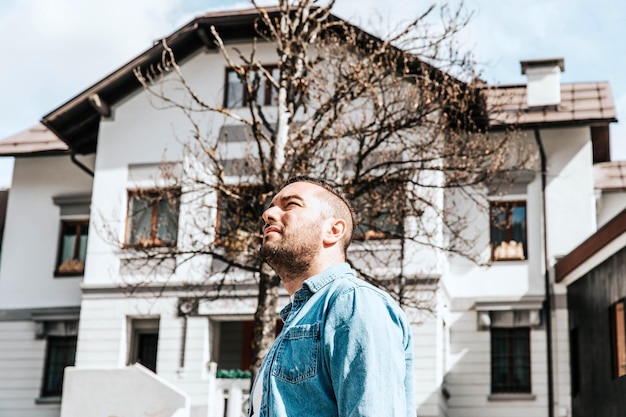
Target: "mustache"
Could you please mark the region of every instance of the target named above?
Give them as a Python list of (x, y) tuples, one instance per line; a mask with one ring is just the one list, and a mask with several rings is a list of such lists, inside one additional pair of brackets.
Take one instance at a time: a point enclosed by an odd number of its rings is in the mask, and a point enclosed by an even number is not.
[(269, 229), (274, 229), (279, 232), (282, 233), (284, 229), (284, 227), (280, 224), (275, 222), (273, 223), (266, 223), (263, 227), (263, 232), (264, 232)]

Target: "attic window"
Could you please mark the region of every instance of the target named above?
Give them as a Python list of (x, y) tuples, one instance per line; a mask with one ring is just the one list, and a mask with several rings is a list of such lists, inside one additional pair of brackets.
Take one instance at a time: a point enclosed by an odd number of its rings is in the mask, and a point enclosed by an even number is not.
[[(233, 68), (228, 68), (226, 75), (225, 100), (225, 107), (230, 108), (246, 106), (250, 102), (251, 95), (249, 91), (241, 80), (239, 76)], [(267, 81), (264, 74), (259, 71), (251, 71), (248, 75), (248, 85), (251, 86), (253, 91), (256, 91), (256, 100), (259, 105), (277, 105), (277, 92), (270, 82)], [(280, 74), (277, 66), (266, 66), (265, 69), (270, 72), (274, 79), (278, 79)]]
[(405, 192), (403, 185), (387, 183), (374, 187), (364, 194), (359, 196), (355, 199), (355, 204), (360, 210), (360, 218), (354, 233), (354, 241), (360, 241), (377, 240), (400, 239), (404, 234), (404, 226), (403, 203), (405, 199)]

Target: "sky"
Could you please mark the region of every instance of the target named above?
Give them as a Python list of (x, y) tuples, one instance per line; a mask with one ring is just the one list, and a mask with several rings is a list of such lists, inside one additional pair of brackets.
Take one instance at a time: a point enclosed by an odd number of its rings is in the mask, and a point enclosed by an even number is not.
[[(235, 0), (1, 0), (0, 6), (0, 140), (37, 124), (42, 117), (146, 50), (157, 40), (168, 35), (197, 16), (212, 11), (250, 7), (250, 2)], [(465, 0), (465, 10), (472, 13), (471, 21), (459, 38), (460, 46), (472, 51), (479, 64), (482, 79), (493, 84), (525, 83), (525, 78), (521, 73), (520, 60), (564, 57), (565, 69), (561, 76), (562, 82), (609, 81), (620, 122), (611, 125), (612, 160), (626, 160), (626, 47), (623, 42), (626, 37), (626, 0), (536, 0), (514, 1), (492, 0)], [(337, 0), (334, 9), (335, 14), (379, 35), (382, 27), (394, 28), (398, 23), (420, 15), (433, 1), (413, 0)], [(12, 158), (0, 157), (0, 188), (10, 187), (13, 165)]]

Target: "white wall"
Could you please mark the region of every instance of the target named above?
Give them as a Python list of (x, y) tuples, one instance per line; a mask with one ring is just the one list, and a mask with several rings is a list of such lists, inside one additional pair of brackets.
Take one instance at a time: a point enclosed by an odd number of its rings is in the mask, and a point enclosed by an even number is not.
[(620, 191), (621, 192), (604, 191), (599, 194), (597, 205), (598, 212), (597, 215), (598, 229), (626, 208), (626, 192)]
[(596, 229), (595, 197), (594, 188), (594, 174), (592, 164), (592, 145), (589, 127), (580, 127), (567, 129), (545, 129), (540, 132), (548, 159), (546, 199), (547, 231), (549, 262), (553, 262), (554, 257), (563, 256), (569, 252), (593, 233)]
[(53, 203), (53, 197), (61, 195), (91, 192), (92, 178), (71, 162), (69, 156), (16, 158), (14, 167), (13, 184), (9, 194), (2, 258), (0, 262), (0, 309), (70, 306), (78, 306), (80, 302), (80, 291), (79, 287), (82, 277), (54, 277), (57, 257), (60, 227), (60, 208)]
[(0, 321), (0, 350), (2, 354), (0, 358), (0, 416), (15, 417), (58, 417), (61, 403), (44, 404), (36, 405), (35, 401), (39, 396), (43, 378), (43, 370), (45, 358), (46, 342), (45, 338), (40, 340), (35, 339), (35, 323), (31, 321)]
[[(497, 301), (501, 300), (514, 301), (526, 296), (535, 296), (543, 294), (543, 246), (542, 241), (543, 235), (541, 223), (542, 213), (540, 176), (536, 175), (533, 181), (527, 184), (525, 193), (507, 196), (511, 200), (526, 200), (527, 240), (527, 260), (497, 261), (482, 266), (461, 256), (449, 255), (449, 269), (442, 279), (447, 292), (450, 296), (457, 309), (461, 304), (470, 309), (475, 301)], [(473, 230), (467, 235), (472, 238), (472, 232), (476, 235), (475, 240), (476, 244), (475, 251), (483, 253), (482, 260), (486, 264), (490, 256), (489, 242), (490, 238), (489, 214), (486, 210), (480, 213), (474, 213), (474, 217), (469, 226)]]

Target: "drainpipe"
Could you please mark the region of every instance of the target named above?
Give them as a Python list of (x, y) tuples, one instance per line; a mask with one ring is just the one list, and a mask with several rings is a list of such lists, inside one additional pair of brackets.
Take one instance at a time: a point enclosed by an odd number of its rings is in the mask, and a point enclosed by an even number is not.
[(554, 417), (554, 399), (553, 366), (552, 331), (552, 298), (550, 277), (548, 265), (547, 228), (546, 221), (546, 194), (547, 172), (547, 161), (545, 151), (541, 139), (539, 128), (534, 128), (534, 137), (540, 153), (541, 171), (542, 218), (543, 234), (544, 270), (544, 285), (545, 297), (543, 303), (547, 344), (547, 356), (548, 400), (548, 417)]
[(70, 157), (72, 162), (76, 165), (82, 170), (92, 177), (94, 177), (94, 172), (91, 170), (81, 162), (76, 159), (76, 155), (74, 151), (75, 150), (71, 150)]

